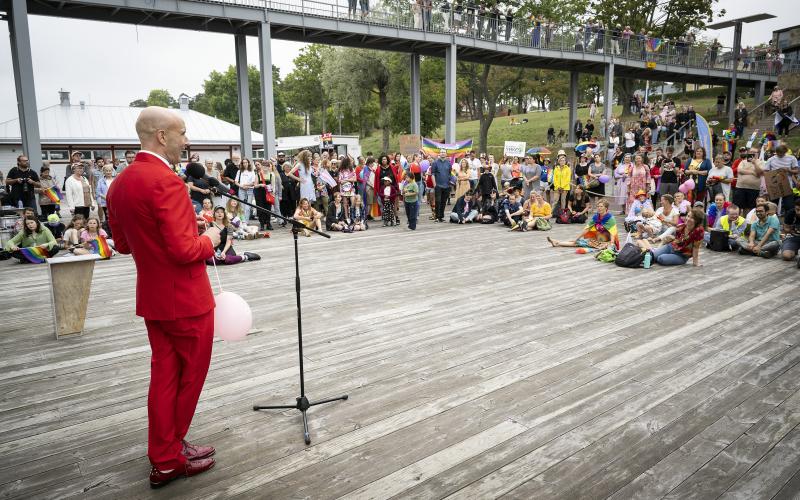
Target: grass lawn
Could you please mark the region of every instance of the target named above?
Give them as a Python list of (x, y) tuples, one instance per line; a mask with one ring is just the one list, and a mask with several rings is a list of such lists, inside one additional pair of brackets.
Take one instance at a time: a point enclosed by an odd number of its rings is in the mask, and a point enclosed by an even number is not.
[[(502, 156), (504, 141), (525, 141), (529, 147), (546, 145), (546, 131), (552, 123), (557, 135), (560, 127), (568, 134), (568, 109), (548, 112), (533, 112), (513, 116), (518, 122), (527, 117), (529, 123), (511, 126), (509, 117), (496, 117), (490, 128), (488, 138), (488, 153)], [(685, 97), (679, 94), (672, 96), (678, 106), (692, 104), (696, 110), (710, 121), (719, 120), (721, 126), (726, 118), (715, 116), (716, 97), (693, 97), (691, 92)], [(476, 148), (479, 134), (479, 121), (458, 121), (456, 129), (456, 140), (474, 139)], [(361, 139), (362, 151), (379, 154), (381, 150), (381, 138), (378, 130), (371, 135)], [(578, 117), (585, 123), (589, 116), (588, 108), (579, 108)], [(398, 150), (399, 145), (397, 136), (391, 136), (390, 141), (390, 151)], [(440, 138), (444, 136), (444, 127), (441, 127), (432, 138)], [(613, 115), (619, 116), (622, 106), (614, 106)], [(597, 128), (602, 109), (598, 109), (595, 125)], [(745, 102), (748, 108), (753, 107), (753, 100), (748, 98)], [(634, 120), (632, 116), (625, 116), (624, 121)]]

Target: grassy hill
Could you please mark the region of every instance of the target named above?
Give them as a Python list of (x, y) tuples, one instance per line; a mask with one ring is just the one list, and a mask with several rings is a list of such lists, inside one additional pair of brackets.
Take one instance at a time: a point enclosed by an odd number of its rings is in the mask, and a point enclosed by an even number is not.
[[(529, 123), (511, 126), (509, 117), (498, 117), (494, 119), (488, 135), (488, 153), (502, 155), (504, 141), (525, 141), (529, 147), (546, 145), (546, 132), (551, 123), (557, 132), (562, 127), (567, 135), (569, 129), (567, 109), (547, 112), (533, 112), (512, 116), (519, 121), (526, 117)], [(699, 96), (691, 92), (684, 95), (678, 94), (670, 96), (678, 106), (691, 104), (700, 113), (709, 120), (719, 120), (722, 124), (726, 118), (716, 116), (714, 91), (710, 92), (713, 97), (708, 97), (709, 89), (698, 91)], [(479, 121), (461, 121), (457, 123), (456, 136), (458, 140), (473, 138), (477, 144), (479, 132)], [(381, 140), (379, 132), (375, 131), (371, 136), (361, 139), (362, 151), (378, 154), (381, 150)], [(584, 123), (589, 117), (588, 108), (579, 108), (578, 116)], [(397, 150), (399, 146), (397, 136), (391, 136), (390, 141), (390, 150)], [(442, 126), (432, 137), (444, 137), (444, 128)], [(614, 106), (613, 114), (619, 116), (622, 106)], [(753, 107), (753, 99), (748, 99), (744, 101), (749, 108)], [(632, 116), (625, 116), (622, 121), (633, 120)], [(596, 120), (596, 127), (601, 112), (599, 108)]]

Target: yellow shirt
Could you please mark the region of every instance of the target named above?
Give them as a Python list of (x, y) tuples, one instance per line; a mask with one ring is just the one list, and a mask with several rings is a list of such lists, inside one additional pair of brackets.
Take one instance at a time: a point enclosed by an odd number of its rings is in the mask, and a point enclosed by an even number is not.
[(572, 173), (571, 168), (568, 164), (563, 166), (556, 166), (554, 170), (553, 181), (553, 190), (559, 190), (568, 191), (571, 186), (571, 181)]
[(540, 207), (535, 203), (531, 203), (530, 208), (530, 218), (538, 217), (542, 217), (549, 218), (552, 213), (552, 209), (550, 203), (544, 202)]

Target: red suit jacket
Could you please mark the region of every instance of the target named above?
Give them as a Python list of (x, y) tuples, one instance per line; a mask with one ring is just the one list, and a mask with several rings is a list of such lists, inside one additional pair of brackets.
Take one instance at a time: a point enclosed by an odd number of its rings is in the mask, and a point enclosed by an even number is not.
[(116, 250), (124, 254), (132, 254), (137, 268), (136, 314), (149, 320), (173, 320), (203, 314), (214, 308), (215, 304), (204, 260), (213, 256), (214, 252), (209, 238), (199, 236), (193, 208), (184, 183), (159, 157), (141, 151), (135, 159), (113, 182), (107, 194), (108, 217)]

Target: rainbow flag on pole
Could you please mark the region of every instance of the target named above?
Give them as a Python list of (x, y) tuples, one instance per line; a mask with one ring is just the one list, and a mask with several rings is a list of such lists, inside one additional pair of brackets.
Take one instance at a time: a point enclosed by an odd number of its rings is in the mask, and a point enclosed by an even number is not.
[(36, 264), (40, 264), (45, 262), (47, 258), (52, 256), (56, 253), (44, 247), (36, 246), (38, 247), (30, 247), (20, 248), (19, 251), (29, 262)]
[(454, 143), (447, 144), (445, 143), (440, 143), (427, 138), (422, 138), (422, 149), (426, 154), (437, 157), (441, 149), (446, 149), (448, 156), (452, 162), (463, 157), (472, 149), (473, 141), (472, 139), (468, 139)]
[(90, 252), (100, 255), (102, 259), (109, 259), (112, 255), (112, 251), (105, 237), (99, 236), (94, 239), (87, 242), (90, 248), (89, 247)]
[(61, 192), (56, 186), (50, 188), (43, 191), (43, 194), (54, 203), (60, 204), (63, 199), (63, 196)]

